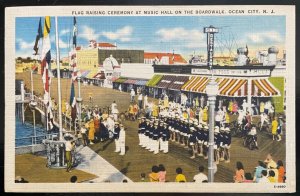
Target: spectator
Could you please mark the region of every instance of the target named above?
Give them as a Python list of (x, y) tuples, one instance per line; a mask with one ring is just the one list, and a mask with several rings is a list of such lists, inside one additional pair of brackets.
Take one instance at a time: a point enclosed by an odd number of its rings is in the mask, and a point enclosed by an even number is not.
[(264, 161), (267, 165), (267, 167), (268, 169), (273, 168), (277, 168), (277, 165), (275, 161), (273, 160), (272, 155), (273, 154), (268, 154), (265, 161)]
[(274, 183), (278, 180), (275, 179), (275, 172), (273, 170), (269, 170), (269, 174), (268, 178), (269, 182)]
[(262, 170), (261, 177), (259, 181), (259, 183), (269, 183), (269, 181), (267, 177), (267, 170)]
[(199, 166), (199, 171), (200, 173), (194, 176), (193, 180), (195, 181), (193, 182), (201, 183), (206, 180), (207, 181), (208, 180), (207, 175), (204, 174), (204, 167), (203, 166)]
[(159, 167), (155, 166), (152, 167), (152, 172), (149, 174), (149, 178), (150, 182), (159, 182), (159, 177), (158, 173), (159, 171)]
[(146, 177), (145, 173), (142, 173), (140, 174), (141, 178), (141, 182), (145, 182), (145, 177)]
[(279, 159), (277, 163), (278, 175), (278, 183), (283, 183), (284, 181), (285, 174), (285, 170), (283, 166), (283, 162), (280, 160)]
[(253, 179), (251, 173), (245, 173), (245, 180), (242, 182), (247, 183), (253, 183)]
[(244, 168), (242, 163), (238, 161), (236, 164), (236, 173), (234, 177), (234, 181), (235, 183), (239, 183), (243, 182), (245, 178), (244, 176), (245, 176), (244, 172)]
[(141, 110), (143, 107), (143, 102), (142, 104), (143, 100), (143, 95), (140, 93), (138, 97), (138, 105)]
[(17, 176), (15, 180), (15, 183), (28, 183), (28, 181), (27, 181), (23, 178), (21, 176)]
[(134, 102), (135, 94), (134, 88), (133, 90), (132, 88), (130, 93), (131, 101), (129, 102), (133, 103)]
[[(272, 135), (274, 141), (277, 137), (277, 133), (278, 125), (277, 117), (274, 117), (273, 121), (272, 122)], [(281, 141), (279, 140), (278, 140), (276, 141)]]
[(65, 146), (66, 156), (67, 168), (66, 172), (71, 172), (72, 166), (72, 157), (71, 152), (74, 148), (75, 144), (75, 142), (70, 140), (67, 140)]
[(258, 165), (255, 170), (254, 177), (253, 181), (257, 183), (257, 181), (258, 183), (261, 177), (261, 172), (264, 170), (266, 170), (266, 166), (263, 161), (258, 161)]
[(166, 172), (165, 168), (163, 164), (159, 164), (159, 170), (158, 174), (159, 178), (159, 182), (165, 182), (166, 180)]
[(176, 175), (177, 173), (175, 180), (175, 182), (186, 182), (186, 178), (182, 173), (182, 171), (183, 173), (182, 168), (180, 168), (180, 167), (176, 169)]
[(72, 183), (76, 183), (77, 181), (77, 176), (72, 176), (70, 179), (71, 184)]

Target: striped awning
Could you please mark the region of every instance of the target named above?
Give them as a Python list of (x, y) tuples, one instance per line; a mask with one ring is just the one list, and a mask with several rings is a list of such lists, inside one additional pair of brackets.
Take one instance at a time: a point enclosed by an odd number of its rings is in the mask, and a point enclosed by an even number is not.
[[(224, 79), (219, 79), (218, 83), (219, 85), (219, 95), (223, 96), (238, 97), (244, 97), (248, 95), (248, 80), (246, 79), (236, 79), (222, 78)], [(256, 97), (269, 97), (280, 96), (280, 91), (274, 87), (268, 79), (252, 79), (250, 84), (251, 88), (250, 93), (251, 91), (251, 96)]]
[(92, 78), (97, 79), (105, 79), (105, 75), (102, 71), (101, 73), (98, 73)]
[(146, 86), (151, 87), (155, 87), (157, 83), (159, 83), (163, 76), (164, 75), (154, 75), (146, 84)]
[(181, 90), (181, 88), (189, 79), (189, 77), (187, 76), (176, 76), (176, 77), (171, 83), (168, 87), (168, 89), (173, 90)]
[(163, 75), (163, 76), (160, 81), (161, 82), (157, 83), (156, 87), (161, 88), (168, 88), (169, 85), (175, 80), (176, 80), (176, 76), (170, 75)]
[(121, 78), (121, 77), (117, 79), (113, 82), (118, 83), (123, 83), (127, 80), (129, 79), (125, 78)]
[(136, 85), (145, 86), (148, 81), (149, 80), (136, 80), (138, 81), (134, 84)]
[[(230, 78), (217, 78), (216, 81), (218, 84), (218, 96), (239, 97), (246, 97), (248, 94), (248, 80), (246, 79)], [(251, 96), (256, 97), (269, 97), (280, 96), (280, 91), (274, 87), (268, 79), (252, 79), (251, 82), (251, 88), (250, 93), (251, 91)], [(209, 77), (192, 76), (188, 82), (180, 89), (184, 91), (185, 91), (201, 93), (206, 93), (206, 86), (209, 81)]]
[(81, 70), (81, 77), (85, 78), (90, 72), (90, 70)]
[(122, 83), (127, 84), (134, 84), (138, 81), (133, 79), (132, 79), (128, 79)]
[(209, 78), (208, 77), (192, 76), (189, 81), (184, 84), (181, 89), (181, 90), (186, 91), (201, 93), (205, 93), (206, 86), (209, 80)]

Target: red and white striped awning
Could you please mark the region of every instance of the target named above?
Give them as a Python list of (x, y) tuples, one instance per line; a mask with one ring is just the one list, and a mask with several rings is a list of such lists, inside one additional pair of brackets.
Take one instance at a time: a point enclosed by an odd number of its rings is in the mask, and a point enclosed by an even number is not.
[[(217, 78), (216, 81), (218, 84), (218, 95), (220, 96), (237, 97), (245, 97), (249, 94), (247, 93), (250, 92), (252, 97), (269, 97), (280, 96), (280, 91), (273, 86), (271, 82), (267, 79), (253, 79), (249, 80), (251, 82), (250, 87), (251, 88), (248, 92), (248, 79), (228, 78)], [(209, 77), (192, 76), (188, 82), (181, 88), (181, 90), (185, 91), (201, 93), (206, 93), (206, 85), (207, 85), (209, 81)]]

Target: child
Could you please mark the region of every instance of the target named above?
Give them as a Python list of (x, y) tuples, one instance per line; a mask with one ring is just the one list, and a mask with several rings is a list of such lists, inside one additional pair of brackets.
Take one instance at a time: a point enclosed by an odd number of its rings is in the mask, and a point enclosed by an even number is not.
[(180, 168), (180, 167), (176, 169), (176, 173), (177, 173), (175, 180), (175, 182), (186, 182), (186, 178), (182, 173), (182, 171), (183, 173), (182, 168)]
[(149, 175), (149, 178), (150, 182), (159, 182), (159, 177), (158, 173), (159, 169), (158, 166), (154, 166), (152, 167), (152, 171)]

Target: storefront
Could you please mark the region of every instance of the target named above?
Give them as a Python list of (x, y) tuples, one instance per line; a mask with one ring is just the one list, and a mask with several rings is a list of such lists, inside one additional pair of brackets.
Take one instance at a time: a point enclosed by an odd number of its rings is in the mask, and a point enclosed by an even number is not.
[(158, 89), (156, 88), (156, 84), (158, 84), (161, 80), (163, 76), (164, 75), (159, 75), (155, 74), (146, 84), (146, 91), (147, 95), (153, 97), (158, 98)]

